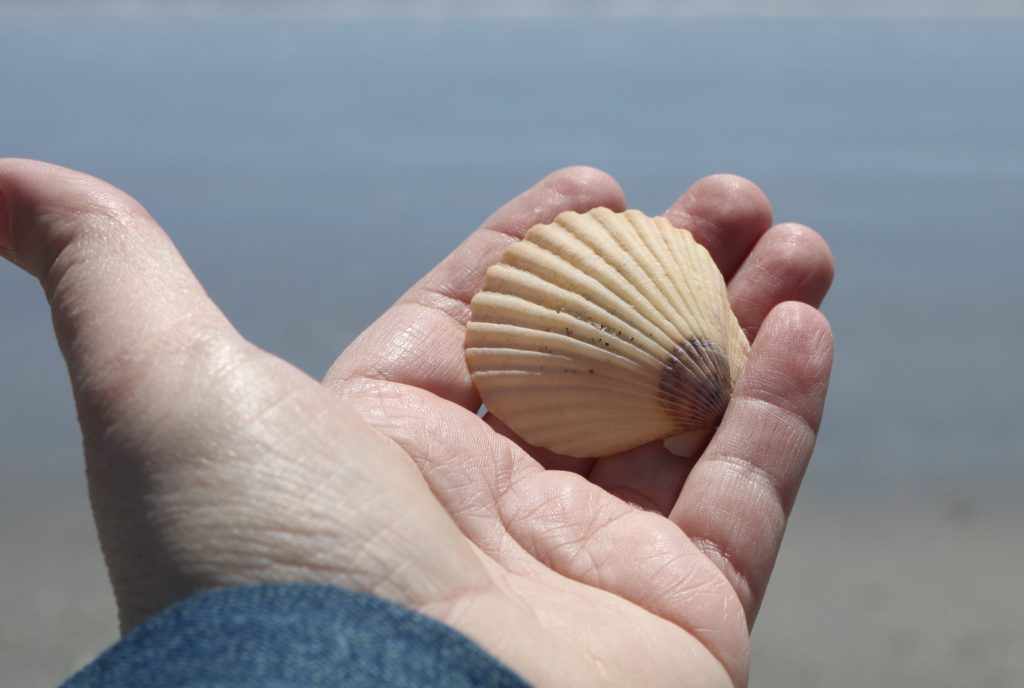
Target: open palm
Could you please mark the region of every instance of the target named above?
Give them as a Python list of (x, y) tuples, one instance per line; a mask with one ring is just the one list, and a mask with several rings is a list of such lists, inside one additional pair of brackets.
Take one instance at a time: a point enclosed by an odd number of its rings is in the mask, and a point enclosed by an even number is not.
[(758, 189), (742, 179), (721, 175), (699, 181), (665, 213), (673, 223), (691, 229), (726, 274), (734, 310), (754, 342), (749, 362), (721, 427), (699, 460), (679, 460), (655, 444), (594, 462), (561, 457), (517, 443), (497, 419), (478, 417), (479, 403), (462, 354), (469, 299), (505, 246), (562, 211), (625, 207), (621, 190), (608, 176), (584, 167), (554, 173), (501, 209), (348, 348), (321, 384), (241, 338), (205, 295), (158, 225), (131, 198), (93, 178), (41, 163), (4, 159), (0, 164), (0, 190), (10, 210), (11, 238), (0, 229), (0, 250), (41, 280), (53, 310), (55, 328), (69, 368), (83, 432), (92, 505), (125, 629), (201, 589), (264, 581), (323, 581), (375, 594), (424, 612), (462, 631), (533, 683), (561, 685), (738, 685), (746, 683), (749, 628), (757, 612), (820, 419), (832, 354), (828, 324), (815, 309), (832, 281), (832, 258), (819, 236), (798, 225), (771, 226), (770, 207)]

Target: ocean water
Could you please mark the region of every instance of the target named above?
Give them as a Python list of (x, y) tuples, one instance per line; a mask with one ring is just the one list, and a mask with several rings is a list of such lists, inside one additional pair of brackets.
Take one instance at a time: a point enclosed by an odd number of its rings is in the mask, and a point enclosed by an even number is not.
[[(46, 159), (93, 172), (140, 198), (169, 232), (217, 302), (251, 339), (319, 376), (348, 341), (500, 204), (551, 169), (578, 162), (600, 166), (622, 181), (632, 206), (658, 213), (693, 180), (718, 170), (747, 175), (768, 192), (779, 220), (808, 223), (829, 240), (837, 261), (836, 285), (824, 308), (836, 331), (837, 358), (821, 445), (807, 480), (828, 490), (964, 490), (1010, 497), (1024, 489), (1024, 366), (1019, 361), (1024, 286), (1019, 280), (1024, 234), (1024, 20), (717, 19), (391, 20), (196, 18), (45, 19), (22, 15), (0, 18), (0, 55), (6, 71), (0, 110), (0, 153)], [(42, 305), (34, 286), (11, 269), (0, 271), (3, 382), (0, 409), (3, 461), (67, 462), (77, 447), (73, 415)]]
[[(89, 171), (133, 193), (161, 222), (218, 303), (246, 336), (319, 377), (351, 339), (498, 206), (553, 168), (584, 162), (617, 176), (632, 206), (659, 213), (694, 180), (720, 170), (746, 175), (770, 194), (778, 221), (799, 221), (816, 229), (830, 242), (838, 265), (834, 288), (823, 308), (834, 328), (838, 348), (824, 427), (800, 500), (812, 503), (940, 505), (954, 522), (998, 505), (1016, 510), (1024, 487), (1024, 367), (1020, 353), (1024, 322), (1024, 19), (649, 18), (625, 19), (436, 19), (49, 17), (0, 13), (0, 154), (38, 158)], [(39, 288), (12, 268), (0, 272), (0, 511), (24, 520), (52, 507), (41, 488), (37, 506), (19, 487), (41, 478), (80, 484), (79, 442), (67, 383)]]

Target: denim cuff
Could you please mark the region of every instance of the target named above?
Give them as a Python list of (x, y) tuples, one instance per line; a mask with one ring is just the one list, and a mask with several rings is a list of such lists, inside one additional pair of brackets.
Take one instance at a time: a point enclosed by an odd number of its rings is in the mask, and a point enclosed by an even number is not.
[(419, 613), (376, 597), (328, 585), (287, 583), (257, 585), (222, 589), (200, 594), (172, 606), (144, 622), (62, 685), (66, 688), (138, 686), (228, 687), (363, 686), (526, 686), (525, 682), (468, 638), (453, 629)]

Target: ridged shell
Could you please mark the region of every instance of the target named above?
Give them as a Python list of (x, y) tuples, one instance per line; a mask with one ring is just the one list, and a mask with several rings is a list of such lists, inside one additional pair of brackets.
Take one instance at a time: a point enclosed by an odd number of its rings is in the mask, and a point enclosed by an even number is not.
[(465, 343), (468, 368), (487, 408), (530, 444), (575, 457), (605, 457), (664, 437), (671, 452), (691, 456), (721, 420), (750, 348), (729, 305), (724, 279), (708, 253), (688, 231), (674, 227), (663, 217), (652, 218), (632, 209), (621, 214), (600, 207), (585, 214), (565, 211), (552, 223), (533, 226), (521, 241), (511, 245), (487, 272), (483, 286), (473, 299)]

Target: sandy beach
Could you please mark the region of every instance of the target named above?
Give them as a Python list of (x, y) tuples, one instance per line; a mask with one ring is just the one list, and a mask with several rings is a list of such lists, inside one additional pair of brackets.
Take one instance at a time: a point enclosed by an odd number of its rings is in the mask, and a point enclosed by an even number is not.
[[(751, 686), (757, 688), (899, 686), (911, 688), (969, 686), (1016, 688), (1024, 671), (1024, 599), (1019, 594), (1019, 573), (1024, 567), (1020, 535), (1024, 512), (1019, 505), (981, 505), (958, 501), (893, 504), (857, 504), (848, 499), (818, 501), (813, 491), (797, 505), (752, 641)], [(4, 483), (0, 551), (18, 553), (0, 560), (0, 607), (5, 611), (0, 627), (0, 658), (4, 685), (43, 688), (55, 685), (117, 638), (115, 611), (81, 482), (71, 467), (46, 482), (27, 476)], [(43, 497), (56, 505), (41, 518), (36, 505)]]

